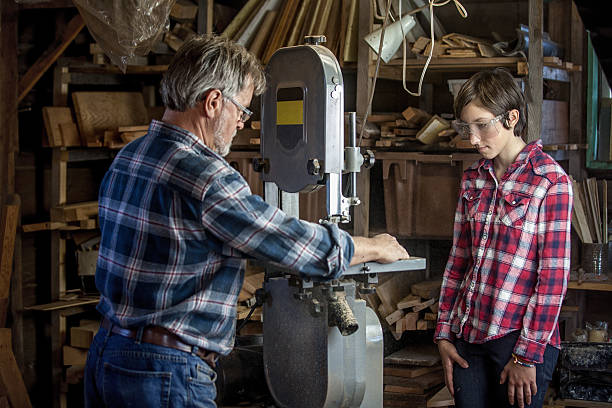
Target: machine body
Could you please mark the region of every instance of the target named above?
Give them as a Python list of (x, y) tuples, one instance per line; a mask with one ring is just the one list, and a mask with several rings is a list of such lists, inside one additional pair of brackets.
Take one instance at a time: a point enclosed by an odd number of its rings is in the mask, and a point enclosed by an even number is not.
[[(340, 280), (317, 282), (295, 270), (280, 269), (274, 265), (266, 265), (263, 341), (264, 370), (270, 392), (279, 406), (294, 408), (354, 407), (372, 408), (382, 407), (383, 380), (382, 369), (383, 356), (382, 331), (378, 317), (357, 294), (372, 293), (379, 273), (425, 269), (424, 258), (413, 258), (386, 265), (370, 263), (352, 267)], [(353, 113), (350, 122), (350, 146), (344, 147), (344, 95), (342, 74), (335, 55), (313, 40), (311, 44), (278, 49), (267, 65), (268, 88), (262, 98), (262, 117), (261, 156), (256, 167), (263, 173), (265, 201), (279, 207), (289, 215), (299, 217), (299, 192), (308, 192), (325, 187), (327, 198), (327, 216), (319, 222), (349, 222), (349, 206), (360, 203), (355, 194), (356, 174), (365, 160), (355, 143), (355, 122)], [(342, 195), (342, 174), (347, 172), (350, 185), (348, 197)], [(372, 154), (368, 153), (366, 162), (370, 163)]]

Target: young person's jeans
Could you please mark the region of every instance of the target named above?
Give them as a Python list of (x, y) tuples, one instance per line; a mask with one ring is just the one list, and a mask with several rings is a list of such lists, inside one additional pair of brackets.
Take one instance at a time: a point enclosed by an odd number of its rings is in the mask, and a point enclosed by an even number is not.
[(84, 380), (85, 386), (85, 407), (91, 408), (104, 407), (187, 407), (208, 408), (215, 407), (216, 387), (215, 389), (216, 372), (197, 355), (170, 348), (146, 343), (114, 334), (101, 327), (94, 338), (88, 354)]
[[(458, 408), (501, 408), (510, 407), (507, 391), (508, 380), (503, 384), (499, 385), (501, 372), (512, 357), (511, 355), (519, 335), (519, 330), (500, 338), (481, 344), (471, 344), (459, 338), (454, 342), (458, 352), (469, 364), (469, 368), (463, 369), (456, 362), (453, 366), (453, 377), (455, 405)], [(537, 394), (532, 397), (532, 401), (530, 405), (525, 404), (525, 407), (534, 408), (542, 407), (546, 391), (556, 365), (559, 350), (553, 346), (547, 345), (544, 355), (544, 360), (542, 364), (536, 364), (536, 374)], [(518, 406), (515, 398), (514, 406)]]

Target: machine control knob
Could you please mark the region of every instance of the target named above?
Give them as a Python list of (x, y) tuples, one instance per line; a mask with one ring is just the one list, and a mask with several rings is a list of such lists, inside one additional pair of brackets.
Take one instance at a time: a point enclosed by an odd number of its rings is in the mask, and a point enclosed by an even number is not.
[(364, 167), (366, 168), (372, 168), (375, 162), (375, 156), (372, 150), (367, 149), (363, 155), (364, 161)]
[(307, 170), (309, 174), (319, 176), (321, 173), (321, 165), (318, 159), (312, 159), (308, 161), (307, 166)]
[(304, 44), (313, 45), (318, 45), (326, 42), (326, 36), (324, 35), (310, 35), (304, 37)]
[(256, 172), (263, 172), (267, 173), (269, 170), (269, 161), (268, 159), (260, 158), (253, 158), (252, 162), (253, 170)]

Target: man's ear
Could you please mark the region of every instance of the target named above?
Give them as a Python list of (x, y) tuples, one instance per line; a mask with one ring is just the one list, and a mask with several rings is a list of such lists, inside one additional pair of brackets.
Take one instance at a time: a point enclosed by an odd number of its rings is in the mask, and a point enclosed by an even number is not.
[(208, 118), (213, 118), (218, 117), (221, 113), (223, 102), (223, 96), (220, 90), (214, 89), (208, 92), (201, 102), (202, 106), (203, 114)]

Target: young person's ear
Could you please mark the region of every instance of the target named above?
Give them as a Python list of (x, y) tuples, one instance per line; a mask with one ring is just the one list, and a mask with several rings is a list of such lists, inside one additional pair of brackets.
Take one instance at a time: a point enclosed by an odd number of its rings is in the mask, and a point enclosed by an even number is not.
[(519, 119), (520, 114), (518, 110), (514, 109), (509, 111), (504, 115), (503, 122), (503, 126), (507, 129), (509, 130), (515, 126)]

